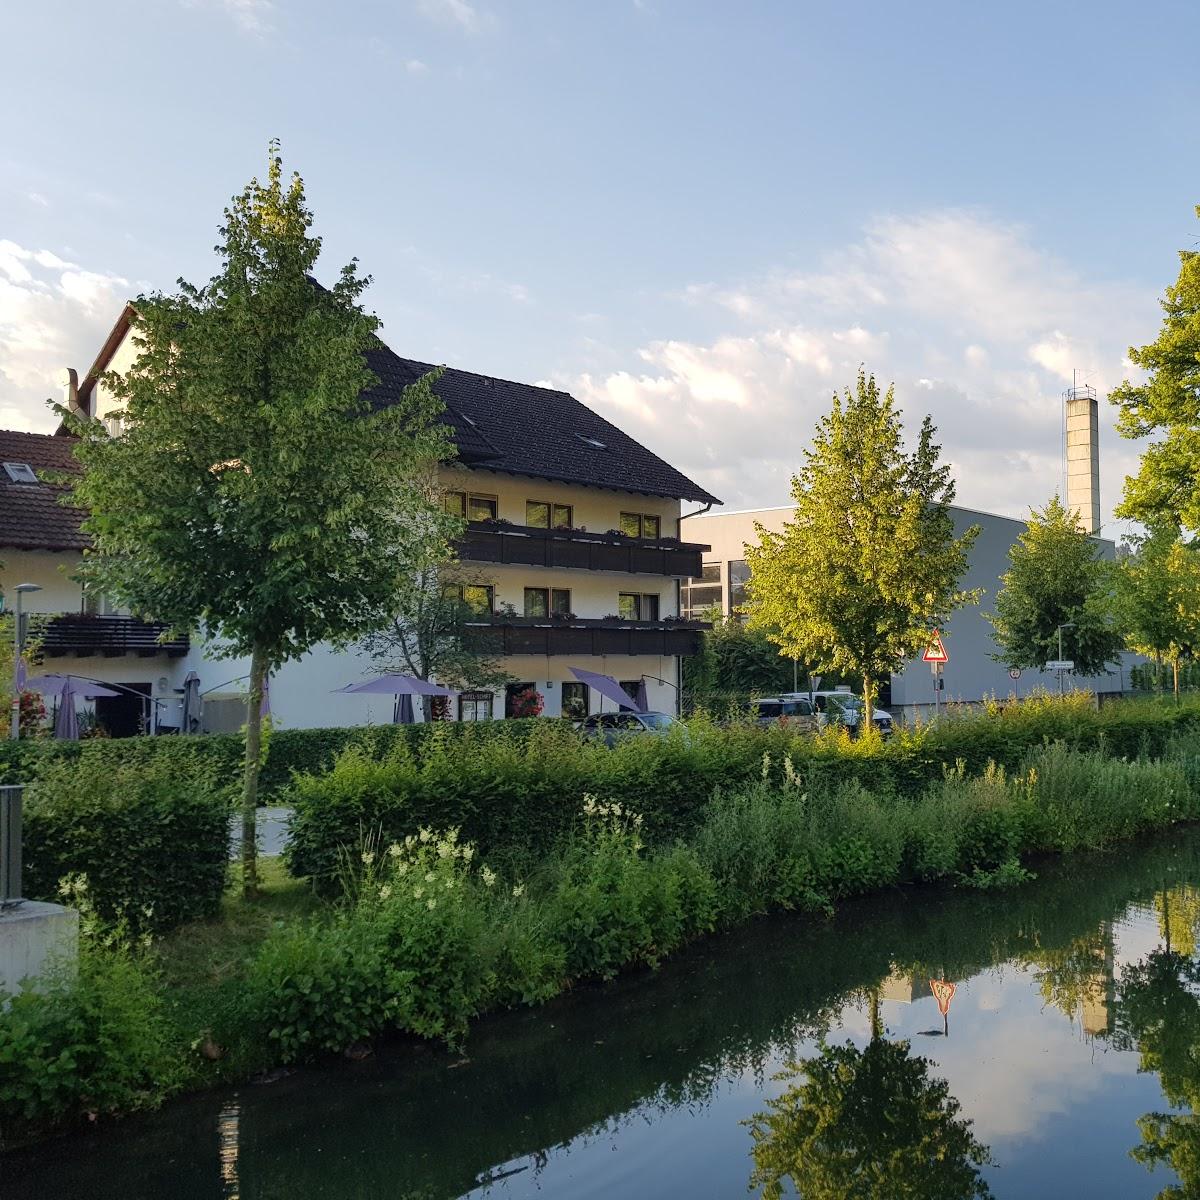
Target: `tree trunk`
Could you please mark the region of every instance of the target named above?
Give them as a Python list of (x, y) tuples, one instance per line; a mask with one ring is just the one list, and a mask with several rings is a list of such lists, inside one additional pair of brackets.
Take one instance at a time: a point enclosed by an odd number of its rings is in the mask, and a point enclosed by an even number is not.
[(863, 725), (859, 732), (859, 736), (864, 736), (874, 729), (873, 718), (875, 703), (875, 685), (871, 676), (864, 674), (863, 679)]
[(869, 995), (869, 1015), (872, 1041), (882, 1037), (883, 1031), (883, 1024), (881, 1018), (880, 993), (878, 988), (871, 988)]
[(1179, 655), (1175, 654), (1172, 659), (1173, 679), (1173, 687), (1175, 702), (1177, 706), (1180, 701), (1179, 668)]
[(256, 899), (258, 894), (256, 830), (256, 815), (259, 777), (261, 762), (262, 702), (267, 663), (265, 649), (258, 644), (252, 650), (249, 694), (247, 700), (247, 715), (242, 806), (242, 837), (241, 856), (243, 876), (243, 897), (248, 900)]

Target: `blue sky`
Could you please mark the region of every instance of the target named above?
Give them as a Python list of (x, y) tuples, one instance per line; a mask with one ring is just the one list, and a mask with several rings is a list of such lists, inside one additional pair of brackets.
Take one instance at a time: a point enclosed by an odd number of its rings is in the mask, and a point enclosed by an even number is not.
[[(1155, 334), (1158, 294), (1176, 272), (1176, 251), (1198, 241), (1200, 76), (1193, 67), (1200, 12), (1187, 3), (1052, 5), (717, 3), (639, 0), (508, 4), (478, 0), (315, 3), (304, 0), (110, 0), (102, 5), (53, 1), (6, 10), (1, 98), (7, 118), (0, 150), (0, 426), (47, 428), (43, 402), (61, 365), (86, 368), (127, 293), (209, 275), (221, 206), (262, 163), (272, 135), (305, 178), (330, 272), (355, 254), (376, 280), (369, 297), (398, 353), (568, 388), (734, 504), (782, 503), (814, 420), (861, 362), (895, 384), (906, 413), (935, 415), (965, 503), (1017, 515), (1046, 498), (1059, 481), (1059, 394), (1074, 368), (1103, 390), (1122, 378), (1124, 349)], [(1108, 434), (1102, 484), (1107, 509), (1135, 456)]]

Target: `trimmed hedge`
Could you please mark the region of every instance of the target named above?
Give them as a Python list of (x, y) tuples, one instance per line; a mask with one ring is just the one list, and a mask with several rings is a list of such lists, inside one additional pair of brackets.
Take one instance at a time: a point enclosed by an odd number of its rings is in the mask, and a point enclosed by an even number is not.
[[(44, 738), (0, 742), (0, 784), (29, 782), (59, 762), (99, 763), (107, 766), (167, 763), (175, 770), (202, 770), (216, 783), (237, 786), (241, 775), (244, 740), (240, 734), (212, 734), (191, 736), (140, 737), (121, 739), (89, 739), (73, 742)], [(385, 755), (399, 740), (419, 751), (434, 729), (433, 725), (383, 726), (273, 730), (268, 737), (268, 752), (260, 778), (260, 796), (265, 803), (278, 798), (288, 787), (295, 772), (317, 773), (330, 769), (338, 754), (355, 745), (376, 758)], [(496, 721), (476, 728), (449, 722), (450, 736), (465, 729), (471, 737), (524, 738), (536, 722), (528, 720)]]
[(396, 841), (422, 828), (457, 828), (485, 854), (542, 852), (569, 830), (582, 794), (617, 800), (645, 816), (647, 837), (658, 841), (691, 833), (706, 803), (717, 791), (745, 785), (764, 776), (781, 779), (785, 757), (812, 791), (855, 781), (878, 796), (916, 796), (951, 767), (971, 776), (982, 774), (990, 762), (1012, 771), (1038, 746), (1053, 741), (1075, 750), (1094, 750), (1118, 758), (1159, 757), (1174, 733), (1200, 728), (1200, 703), (1178, 706), (1132, 700), (1096, 709), (1090, 696), (1081, 695), (1049, 698), (954, 715), (938, 724), (899, 731), (891, 741), (850, 742), (843, 736), (813, 737), (746, 724), (718, 727), (700, 717), (670, 736), (629, 738), (612, 749), (582, 740), (561, 722), (538, 721), (515, 737), (496, 738), (488, 726), (436, 728), (419, 749), (396, 742), (382, 758), (363, 748), (345, 750), (331, 771), (297, 777), (289, 796), (295, 807), (286, 859), (294, 875), (311, 878), (320, 890), (334, 889), (345, 856), (373, 838)]
[(87, 757), (75, 762), (58, 762), (46, 766), (37, 782), (27, 788), (24, 807), (24, 893), (31, 899), (56, 900), (63, 880), (72, 880), (72, 900), (91, 910), (106, 924), (124, 924), (130, 933), (171, 928), (188, 920), (215, 915), (219, 910), (229, 863), (231, 806), (227, 790), (214, 786), (204, 771), (183, 769), (165, 759), (118, 763)]

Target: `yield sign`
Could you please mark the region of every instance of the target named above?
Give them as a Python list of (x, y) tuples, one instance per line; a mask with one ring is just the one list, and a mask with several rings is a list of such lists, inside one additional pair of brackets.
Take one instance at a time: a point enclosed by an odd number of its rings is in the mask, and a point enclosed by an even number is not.
[(948, 656), (940, 632), (935, 629), (933, 633), (929, 644), (922, 657), (923, 661), (930, 663), (941, 664), (948, 663)]
[(956, 990), (956, 984), (941, 980), (930, 980), (929, 985), (938, 1005), (939, 1011), (943, 1017), (947, 1016), (951, 1002)]

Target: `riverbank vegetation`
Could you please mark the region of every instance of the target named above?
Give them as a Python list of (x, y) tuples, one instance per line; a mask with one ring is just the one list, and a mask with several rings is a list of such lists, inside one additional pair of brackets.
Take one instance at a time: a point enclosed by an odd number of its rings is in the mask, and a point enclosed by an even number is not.
[[(1046, 703), (1041, 712), (995, 713), (908, 735), (895, 747), (696, 725), (612, 750), (582, 746), (579, 760), (609, 772), (605, 791), (574, 791), (573, 753), (560, 745), (556, 833), (518, 844), (546, 798), (534, 789), (521, 818), (504, 825), (488, 809), (515, 805), (549, 747), (533, 736), (521, 746), (499, 738), (483, 763), (496, 771), (501, 748), (527, 771), (500, 791), (484, 787), (483, 765), (459, 755), (462, 783), (444, 792), (442, 815), (379, 782), (446, 775), (435, 746), (420, 763), (345, 756), (324, 780), (331, 815), (358, 780), (357, 822), (338, 814), (343, 835), (317, 890), (273, 867), (262, 904), (226, 897), (220, 912), (160, 935), (156, 923), (121, 920), (90, 902), (85, 871), (74, 877), (75, 897), (85, 910), (85, 953), (77, 981), (59, 980), (47, 995), (22, 994), (0, 1018), (0, 1112), (7, 1134), (155, 1104), (166, 1094), (332, 1053), (364, 1054), (371, 1039), (396, 1032), (460, 1046), (473, 1019), (488, 1010), (543, 1002), (572, 987), (661, 960), (697, 937), (779, 909), (823, 915), (844, 897), (901, 884), (938, 882), (985, 889), (1026, 880), (1039, 855), (1100, 847), (1200, 816), (1200, 735), (1174, 706), (1114, 706), (1116, 713)], [(932, 746), (953, 747), (969, 727), (980, 737), (991, 720), (1024, 748), (1015, 762), (931, 759)], [(664, 802), (643, 814), (656, 765), (666, 802), (702, 789), (704, 762), (727, 758), (715, 783), (668, 822)], [(318, 816), (317, 780), (299, 780), (300, 832)], [(487, 851), (463, 831), (470, 816), (492, 839)], [(410, 828), (381, 820), (389, 796)]]

